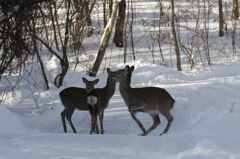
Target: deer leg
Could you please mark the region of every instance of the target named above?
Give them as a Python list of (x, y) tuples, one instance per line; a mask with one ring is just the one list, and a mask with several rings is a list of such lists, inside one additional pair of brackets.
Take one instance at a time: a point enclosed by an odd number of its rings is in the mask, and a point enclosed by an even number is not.
[(67, 130), (65, 120), (66, 115), (67, 111), (68, 110), (64, 109), (61, 114), (62, 121), (64, 132), (67, 133)]
[[(102, 125), (103, 123), (104, 113), (104, 109), (102, 112)], [(104, 128), (103, 131), (104, 132), (105, 132)]]
[(163, 133), (159, 134), (162, 135), (164, 135), (162, 134), (167, 133), (172, 123), (173, 119), (172, 115), (171, 115), (169, 111), (166, 115), (163, 115), (167, 118), (168, 122), (168, 123)]
[(88, 103), (89, 112), (91, 116), (91, 121), (90, 134), (92, 134), (92, 132), (95, 132), (95, 124), (94, 126), (95, 122), (94, 124), (94, 118), (95, 110), (93, 106), (89, 104)]
[(95, 132), (96, 128), (96, 124), (94, 123), (92, 123), (92, 132)]
[(78, 133), (77, 132), (71, 120), (71, 119), (73, 112), (74, 111), (68, 111), (67, 116), (66, 116), (69, 123), (74, 133)]
[(145, 129), (140, 121), (136, 118), (135, 113), (136, 115), (136, 111), (129, 110), (130, 113), (132, 117), (141, 129), (144, 133), (145, 131)]
[(101, 134), (105, 133), (104, 132), (103, 125), (103, 113), (102, 111), (99, 115), (100, 125), (101, 130)]
[(94, 120), (96, 128), (95, 134), (99, 134), (98, 120), (98, 117), (96, 115), (94, 118), (95, 122)]
[(92, 134), (92, 132), (95, 132), (95, 126), (93, 122), (93, 115), (95, 112), (95, 110), (92, 105), (88, 104), (89, 110), (89, 112), (91, 116), (91, 123), (90, 134)]
[(94, 123), (95, 125), (94, 121), (93, 117), (94, 118), (92, 115), (91, 120), (91, 125), (90, 134), (92, 134), (93, 130), (94, 132), (93, 127), (95, 130), (95, 126)]
[(144, 136), (145, 136), (157, 127), (161, 122), (159, 116), (159, 114), (150, 114), (150, 115), (152, 118), (154, 122), (153, 121), (153, 125), (144, 133), (139, 135)]

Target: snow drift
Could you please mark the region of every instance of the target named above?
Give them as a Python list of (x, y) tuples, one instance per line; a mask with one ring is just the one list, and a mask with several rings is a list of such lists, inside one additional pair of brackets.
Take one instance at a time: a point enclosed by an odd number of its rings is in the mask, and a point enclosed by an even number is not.
[[(70, 86), (75, 86), (84, 87), (81, 77), (87, 77), (81, 73), (68, 73), (63, 87), (59, 89), (52, 86), (48, 92), (40, 91), (38, 100), (39, 110), (36, 109), (33, 100), (24, 98), (31, 93), (24, 87), (18, 90), (16, 94), (9, 94), (7, 102), (8, 110), (5, 105), (0, 105), (0, 144), (0, 158), (112, 158), (116, 159), (121, 158), (165, 158), (169, 159), (184, 158), (218, 158), (222, 159), (231, 158), (239, 158), (240, 154), (240, 145), (239, 141), (240, 137), (240, 127), (239, 123), (240, 119), (240, 78), (238, 69), (240, 68), (240, 61), (229, 63), (224, 63), (186, 71), (179, 72), (165, 67), (155, 65), (142, 60), (127, 63), (130, 65), (135, 65), (135, 70), (133, 73), (131, 85), (133, 87), (158, 86), (166, 89), (173, 97), (176, 101), (175, 107), (171, 112), (174, 118), (173, 124), (166, 135), (158, 136), (164, 129), (167, 123), (166, 119), (160, 115), (161, 124), (146, 137), (137, 136), (142, 132), (131, 117), (123, 100), (122, 99), (117, 86), (116, 91), (104, 115), (104, 123), (105, 135), (89, 135), (90, 129), (90, 117), (89, 112), (76, 110), (73, 115), (72, 120), (77, 130), (78, 134), (73, 134), (71, 129), (67, 122), (68, 133), (66, 135), (63, 131), (60, 115), (63, 108), (59, 99), (58, 93), (63, 89)], [(141, 121), (146, 129), (152, 125), (152, 119), (146, 114), (140, 113), (136, 115)], [(100, 80), (96, 87), (104, 87), (106, 83), (107, 72), (98, 76)], [(117, 69), (124, 68), (126, 64), (119, 64), (111, 68), (113, 71)], [(21, 101), (16, 105), (16, 98)]]

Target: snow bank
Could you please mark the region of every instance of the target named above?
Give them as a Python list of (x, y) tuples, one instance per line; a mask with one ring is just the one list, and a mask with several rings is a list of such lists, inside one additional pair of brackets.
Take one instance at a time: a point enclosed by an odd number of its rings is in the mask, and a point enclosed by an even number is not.
[[(88, 111), (80, 111), (76, 110), (72, 116), (72, 120), (78, 134), (73, 134), (68, 122), (67, 125), (68, 133), (64, 134), (60, 114), (63, 109), (58, 95), (61, 90), (67, 87), (74, 86), (85, 87), (82, 81), (82, 77), (92, 80), (96, 78), (90, 78), (80, 72), (68, 73), (65, 78), (64, 85), (59, 89), (51, 86), (49, 91), (41, 91), (38, 100), (40, 110), (37, 111), (33, 101), (26, 99), (25, 90), (22, 86), (14, 96), (9, 95), (7, 99), (12, 111), (17, 112), (17, 115), (11, 112), (3, 105), (0, 106), (0, 134), (1, 132), (0, 158), (100, 158), (112, 158), (116, 159), (127, 158), (134, 159), (149, 158), (174, 159), (179, 158), (190, 159), (215, 158), (226, 159), (231, 158), (238, 159), (240, 155), (239, 149), (240, 129), (239, 123), (240, 119), (240, 77), (237, 71), (240, 67), (240, 61), (232, 63), (224, 63), (191, 70), (178, 72), (170, 68), (155, 65), (143, 60), (127, 62), (130, 66), (134, 65), (135, 69), (132, 76), (131, 86), (135, 87), (156, 86), (164, 88), (173, 96), (176, 101), (175, 108), (170, 112), (174, 118), (172, 125), (167, 134), (160, 136), (167, 124), (167, 120), (160, 114), (161, 124), (146, 137), (137, 136), (142, 132), (130, 115), (117, 87), (114, 95), (111, 99), (108, 107), (104, 112), (104, 123), (105, 135), (89, 135), (91, 122), (90, 116)], [(148, 114), (140, 113), (137, 116), (147, 130), (152, 124), (152, 119)], [(100, 80), (96, 87), (100, 88), (106, 85), (107, 72), (98, 76)], [(126, 64), (118, 64), (110, 69), (112, 70), (123, 69)], [(19, 103), (12, 102), (18, 98)], [(51, 63), (49, 66), (54, 67)]]
[(21, 121), (18, 115), (8, 110), (8, 108), (4, 105), (0, 104), (0, 123), (1, 121), (0, 128), (0, 134), (4, 134), (19, 133), (23, 133), (28, 131), (27, 129)]

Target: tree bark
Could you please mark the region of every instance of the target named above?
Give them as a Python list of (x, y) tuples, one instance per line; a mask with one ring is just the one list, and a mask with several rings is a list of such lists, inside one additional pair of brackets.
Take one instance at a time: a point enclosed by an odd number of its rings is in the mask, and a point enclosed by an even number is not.
[(239, 16), (238, 7), (239, 9), (238, 4), (238, 0), (233, 0), (233, 4), (232, 17), (234, 19), (238, 19)]
[(70, 17), (69, 19), (70, 15), (69, 16), (70, 12), (70, 0), (68, 2), (67, 14), (65, 28), (65, 35), (64, 42), (62, 48), (63, 57), (62, 58), (60, 61), (62, 72), (58, 75), (57, 76), (56, 78), (55, 76), (54, 83), (57, 88), (61, 87), (65, 76), (67, 73), (69, 66), (67, 54), (67, 44), (68, 44), (70, 28), (69, 29), (70, 23)]
[(170, 0), (171, 6), (171, 26), (173, 37), (175, 49), (177, 61), (177, 70), (179, 71), (183, 70), (181, 68), (181, 64), (180, 53), (177, 39), (175, 30), (174, 17), (174, 4), (173, 0)]
[(126, 2), (127, 1), (123, 0), (119, 3), (119, 11), (117, 20), (115, 29), (114, 42), (117, 47), (123, 47), (123, 42), (124, 44), (123, 39), (124, 30), (125, 14), (126, 6)]
[(108, 22), (109, 20), (110, 19), (112, 14), (113, 0), (108, 0), (109, 5), (108, 16)]
[(219, 10), (219, 36), (222, 37), (223, 37), (224, 34), (223, 29), (223, 17), (222, 4), (222, 0), (218, 0)]
[(106, 0), (103, 0), (103, 16), (104, 28), (105, 28), (107, 24), (106, 15)]
[(43, 77), (43, 78), (45, 82), (45, 86), (46, 90), (49, 90), (49, 84), (46, 73), (45, 74), (45, 70), (43, 62), (39, 53), (39, 51), (37, 43), (35, 28), (36, 28), (35, 25), (36, 25), (34, 19), (35, 18), (32, 18), (32, 22), (33, 26), (32, 29), (30, 23), (28, 23), (29, 27), (32, 31), (34, 36), (32, 36), (34, 45), (34, 51), (37, 55), (37, 57), (39, 61)]
[[(92, 26), (92, 22), (91, 17), (89, 13), (89, 1), (88, 0), (84, 0), (84, 8), (86, 17), (87, 25), (88, 26)], [(90, 37), (93, 35), (93, 30), (91, 29), (89, 29), (87, 33), (87, 36)]]
[(122, 1), (116, 0), (113, 12), (111, 17), (112, 17), (105, 29), (105, 30), (100, 46), (98, 53), (98, 54), (95, 61), (93, 66), (90, 72), (89, 71), (89, 76), (93, 76), (95, 77), (101, 64), (103, 58), (105, 54), (106, 49), (108, 45), (108, 43), (110, 39), (112, 31), (116, 16), (117, 11), (119, 4)]

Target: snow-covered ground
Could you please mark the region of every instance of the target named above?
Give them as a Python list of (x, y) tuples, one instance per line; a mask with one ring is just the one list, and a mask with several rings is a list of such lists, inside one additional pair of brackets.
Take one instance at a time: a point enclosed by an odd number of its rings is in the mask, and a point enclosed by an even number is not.
[[(63, 132), (60, 114), (63, 108), (59, 99), (58, 93), (67, 86), (74, 86), (85, 87), (81, 78), (86, 76), (77, 72), (67, 74), (64, 86), (59, 89), (52, 86), (49, 91), (41, 91), (38, 95), (38, 99), (39, 111), (36, 106), (29, 96), (30, 94), (29, 89), (23, 85), (20, 89), (10, 94), (5, 102), (7, 106), (0, 105), (0, 159), (35, 158), (112, 158), (116, 159), (121, 158), (168, 158), (198, 158), (235, 159), (240, 158), (240, 92), (240, 74), (239, 76), (240, 60), (232, 63), (227, 62), (210, 66), (196, 68), (192, 70), (179, 72), (163, 66), (159, 66), (146, 61), (141, 60), (127, 63), (135, 66), (131, 83), (131, 87), (156, 86), (164, 88), (173, 96), (176, 101), (175, 107), (171, 112), (174, 118), (173, 123), (168, 133), (162, 136), (158, 135), (163, 132), (167, 122), (165, 118), (160, 116), (162, 123), (146, 137), (138, 136), (141, 132), (141, 130), (131, 117), (117, 87), (116, 91), (104, 115), (104, 128), (106, 132), (102, 135), (90, 134), (90, 113), (76, 110), (73, 115), (72, 120), (79, 134), (73, 134), (67, 122), (68, 134)], [(151, 117), (147, 114), (139, 113), (137, 116), (142, 122), (146, 129), (150, 127), (152, 123)], [(107, 72), (98, 76), (100, 80), (96, 87), (103, 87), (106, 82)], [(125, 64), (118, 64), (111, 70), (116, 70), (125, 67)], [(57, 61), (51, 60), (48, 65), (54, 67)]]

